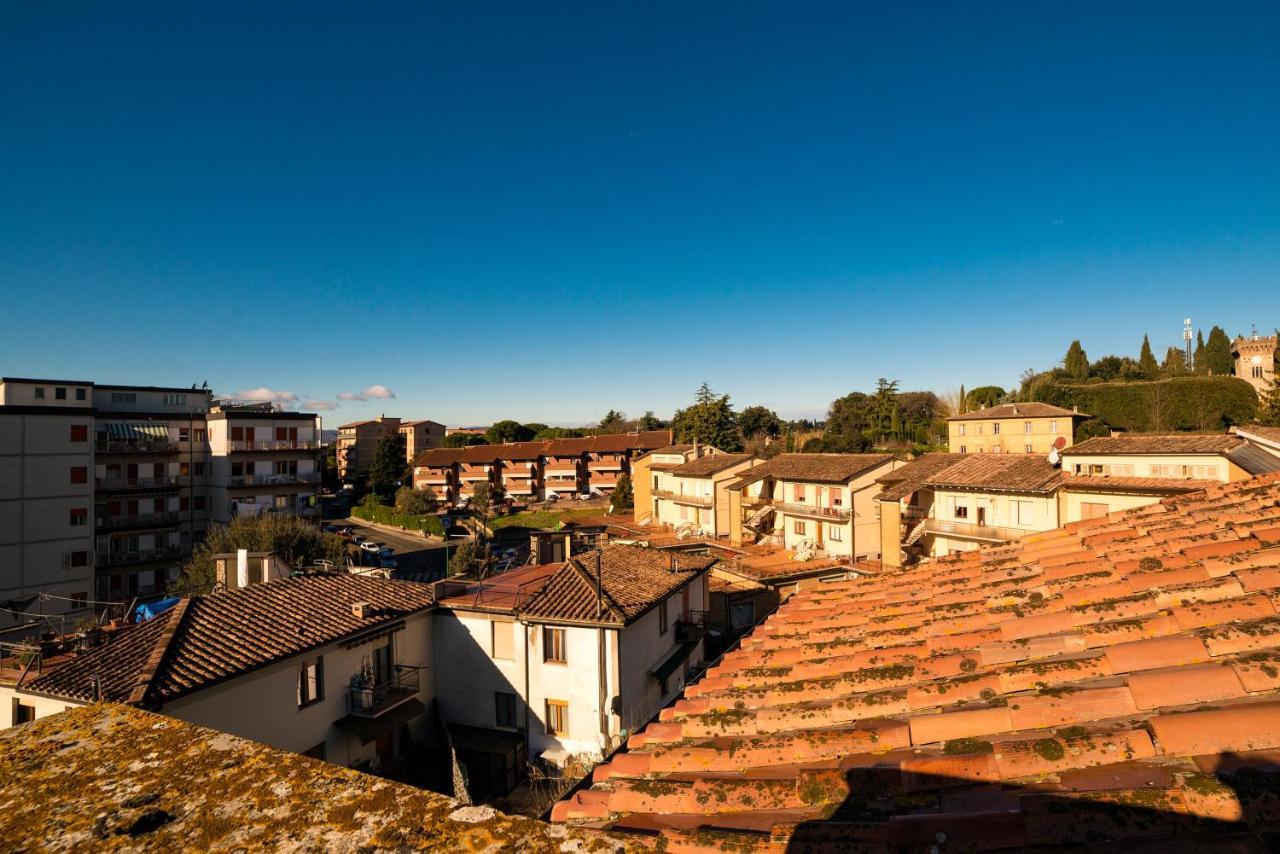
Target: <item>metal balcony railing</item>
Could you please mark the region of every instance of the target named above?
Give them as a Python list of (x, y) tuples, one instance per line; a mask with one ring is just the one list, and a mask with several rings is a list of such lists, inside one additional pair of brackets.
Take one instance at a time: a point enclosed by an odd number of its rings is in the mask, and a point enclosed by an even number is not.
[(104, 514), (96, 518), (96, 528), (100, 530), (106, 530), (163, 526), (177, 524), (182, 518), (178, 511), (166, 511), (156, 513), (120, 514), (114, 515)]
[(148, 550), (112, 551), (98, 552), (96, 559), (99, 566), (111, 567), (129, 564), (141, 563), (164, 560), (175, 560), (182, 557), (182, 549), (178, 546), (167, 546)]
[(678, 643), (694, 643), (699, 641), (704, 637), (708, 623), (709, 613), (704, 611), (691, 611), (687, 619), (678, 619), (675, 624), (675, 635)]
[(1008, 542), (1030, 534), (1033, 530), (1024, 530), (999, 526), (981, 525), (964, 522), (940, 520), (929, 518), (925, 530), (931, 533), (947, 536), (954, 536), (994, 543)]
[(234, 475), (227, 478), (227, 487), (239, 487), (269, 485), (308, 484), (319, 483), (321, 476), (317, 473), (284, 473), (280, 474), (256, 475)]
[(381, 682), (373, 681), (364, 684), (358, 676), (354, 677), (348, 691), (348, 714), (360, 717), (376, 718), (411, 698), (418, 692), (420, 684), (419, 668), (406, 665), (396, 665), (390, 678)]
[(152, 477), (148, 478), (134, 477), (104, 477), (95, 479), (95, 489), (106, 491), (148, 489), (165, 489), (176, 488), (180, 485), (178, 477)]
[(849, 509), (841, 507), (822, 507), (813, 505), (775, 501), (771, 504), (780, 512), (788, 514), (846, 522), (851, 518)]
[(314, 450), (320, 448), (320, 442), (312, 440), (258, 440), (228, 440), (228, 450), (232, 452), (252, 451)]
[(655, 490), (652, 494), (656, 497), (672, 501), (676, 503), (685, 504), (703, 507), (712, 507), (713, 500), (711, 496), (702, 496), (686, 495), (672, 492), (665, 490)]
[(179, 443), (162, 440), (109, 440), (96, 442), (95, 451), (100, 454), (117, 453), (161, 453), (170, 454), (179, 452)]

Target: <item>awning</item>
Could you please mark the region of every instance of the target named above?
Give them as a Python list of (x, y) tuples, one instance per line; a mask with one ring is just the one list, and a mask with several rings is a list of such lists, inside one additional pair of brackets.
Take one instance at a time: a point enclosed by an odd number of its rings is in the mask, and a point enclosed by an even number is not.
[(661, 664), (649, 673), (656, 679), (661, 681), (666, 679), (687, 661), (692, 652), (697, 646), (697, 642), (688, 642), (681, 645)]
[(412, 698), (382, 715), (372, 718), (349, 715), (337, 721), (336, 726), (360, 738), (362, 744), (367, 744), (373, 741), (380, 735), (393, 731), (426, 711), (425, 705), (418, 698)]
[(105, 425), (108, 436), (113, 440), (132, 441), (143, 439), (150, 439), (167, 440), (169, 436), (167, 426), (162, 424), (140, 423), (127, 423), (109, 422)]

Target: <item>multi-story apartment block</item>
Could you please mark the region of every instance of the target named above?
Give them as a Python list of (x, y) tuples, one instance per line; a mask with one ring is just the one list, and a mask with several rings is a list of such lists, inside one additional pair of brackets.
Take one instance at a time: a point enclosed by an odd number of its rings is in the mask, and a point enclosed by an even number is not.
[(94, 588), (94, 487), (92, 476), (94, 463), (92, 382), (0, 378), (0, 598), (8, 610), (0, 611), (0, 628), (26, 622), (17, 612), (36, 612), (39, 593), (53, 594), (66, 599), (39, 605), (41, 612), (70, 611), (92, 597)]
[(505, 494), (517, 500), (530, 500), (543, 495), (543, 456), (548, 443), (544, 442), (522, 442), (501, 445), (501, 465), (500, 474)]
[(740, 545), (748, 537), (759, 535), (789, 550), (804, 553), (853, 558), (880, 556), (879, 524), (874, 497), (879, 490), (876, 479), (903, 464), (891, 454), (792, 454), (783, 454), (748, 470), (727, 486), (730, 503), (730, 543)]
[[(226, 521), (237, 513), (269, 511), (313, 514), (317, 484), (318, 419), (311, 414), (277, 412), (269, 405), (216, 405), (208, 389), (105, 385), (84, 381), (0, 379), (0, 596), (26, 608), (38, 601), (40, 614), (81, 610), (77, 602), (118, 602), (161, 594), (213, 521)], [(0, 627), (24, 624), (25, 618), (0, 611)]]
[(749, 454), (721, 453), (699, 447), (689, 461), (668, 468), (654, 463), (646, 467), (654, 481), (651, 493), (651, 507), (642, 509), (637, 505), (635, 509), (638, 518), (644, 517), (656, 523), (691, 533), (700, 532), (702, 536), (714, 538), (730, 536), (732, 514), (728, 487), (739, 476), (760, 461)]
[(1276, 379), (1275, 372), (1275, 352), (1277, 348), (1277, 336), (1259, 336), (1255, 330), (1249, 337), (1239, 336), (1232, 343), (1235, 376), (1244, 379), (1252, 385), (1261, 397), (1270, 393)]
[(414, 431), (404, 432), (400, 418), (377, 417), (379, 418), (343, 424), (339, 427), (336, 453), (339, 478), (345, 482), (350, 482), (367, 473), (379, 443), (385, 437), (394, 437), (405, 442), (412, 437)]
[(1000, 405), (953, 416), (947, 419), (950, 451), (961, 453), (1007, 453), (1046, 454), (1055, 447), (1064, 447), (1073, 443), (1075, 424), (1090, 417), (1080, 412), (1041, 403), (1027, 402)]
[(236, 516), (274, 513), (318, 517), (320, 420), (316, 414), (280, 411), (268, 404), (215, 403), (207, 415), (211, 462), (210, 500), (215, 521), (224, 522)]
[(404, 446), (406, 463), (412, 463), (423, 451), (440, 447), (445, 435), (445, 425), (429, 420), (415, 420), (400, 423), (399, 432)]
[(557, 439), (549, 442), (543, 456), (543, 480), (545, 497), (569, 498), (582, 493), (583, 484), (590, 481), (585, 459), (591, 440), (586, 438)]

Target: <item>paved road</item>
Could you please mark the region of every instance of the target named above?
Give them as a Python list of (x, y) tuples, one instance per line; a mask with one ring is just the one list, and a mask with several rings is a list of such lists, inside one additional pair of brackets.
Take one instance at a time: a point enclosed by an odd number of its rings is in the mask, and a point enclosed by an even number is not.
[[(415, 534), (394, 532), (366, 525), (359, 520), (349, 518), (344, 520), (326, 520), (330, 524), (351, 526), (356, 533), (361, 534), (374, 541), (382, 543), (395, 551), (397, 564), (401, 571), (414, 574), (433, 574), (437, 577), (443, 577), (446, 564), (444, 543), (429, 541)], [(464, 540), (456, 539), (450, 541), (449, 554)]]

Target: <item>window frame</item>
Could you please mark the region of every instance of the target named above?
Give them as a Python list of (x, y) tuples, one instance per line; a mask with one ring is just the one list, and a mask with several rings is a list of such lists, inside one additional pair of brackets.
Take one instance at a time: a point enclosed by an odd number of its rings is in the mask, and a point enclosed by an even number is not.
[[(565, 700), (546, 698), (545, 703), (544, 731), (548, 736), (561, 736), (569, 734), (569, 703)], [(555, 716), (559, 719), (557, 727), (553, 722), (553, 709), (557, 710)]]
[[(495, 728), (518, 729), (517, 714), (517, 696), (514, 692), (494, 691)], [(505, 704), (509, 704), (509, 723), (504, 722), (503, 713)]]
[(667, 600), (660, 601), (657, 608), (659, 625), (658, 628), (660, 637), (666, 635), (669, 629), (669, 617), (667, 605)]
[[(567, 665), (567, 636), (566, 631), (563, 627), (543, 626), (543, 663)], [(553, 657), (557, 652), (560, 657)]]
[[(324, 655), (303, 661), (298, 670), (296, 689), (297, 709), (301, 710), (315, 705), (324, 701)], [(306, 692), (309, 687), (314, 688), (314, 696)], [(309, 675), (309, 671), (314, 671), (314, 676)], [(314, 684), (309, 686), (308, 681)]]

